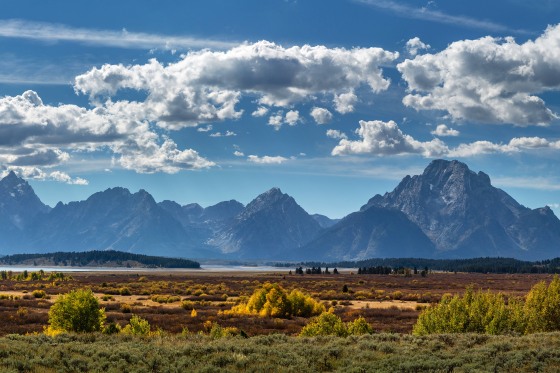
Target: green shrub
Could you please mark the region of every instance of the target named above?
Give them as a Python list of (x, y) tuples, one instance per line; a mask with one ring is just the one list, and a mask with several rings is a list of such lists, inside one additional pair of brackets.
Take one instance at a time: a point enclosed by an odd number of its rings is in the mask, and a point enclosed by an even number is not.
[(356, 335), (373, 334), (373, 329), (362, 316), (350, 322), (346, 323), (343, 322), (340, 317), (333, 313), (332, 309), (328, 312), (324, 312), (310, 321), (301, 331), (299, 335), (308, 337), (319, 336), (332, 336), (345, 337), (351, 335)]
[(106, 334), (117, 334), (122, 331), (120, 325), (113, 322), (110, 323), (107, 323), (103, 329), (103, 333)]
[(534, 286), (527, 295), (524, 307), (525, 325), (525, 333), (546, 332), (560, 330), (560, 278), (556, 275), (548, 287), (544, 281), (539, 283)]
[(507, 314), (504, 297), (500, 294), (493, 294), (489, 292), (474, 292), (472, 288), (468, 288), (462, 297), (456, 295), (452, 297), (448, 296), (444, 296), (440, 302), (435, 306), (425, 309), (420, 315), (416, 324), (413, 329), (413, 333), (417, 335), (423, 335), (435, 333), (459, 333), (468, 332), (496, 334), (504, 330), (500, 330), (500, 325), (507, 325)]
[(420, 315), (416, 324), (413, 329), (413, 333), (419, 335), (438, 333), (458, 333), (469, 332), (493, 334), (516, 333), (528, 333), (547, 332), (560, 330), (560, 278), (556, 275), (548, 286), (544, 281), (537, 284), (530, 290), (526, 297), (525, 302), (513, 297), (506, 300), (502, 294), (495, 294), (488, 292), (475, 292), (469, 287), (463, 296), (444, 296), (439, 304), (424, 310)]
[(130, 320), (128, 324), (122, 329), (122, 332), (126, 334), (141, 336), (145, 336), (149, 335), (150, 331), (150, 325), (148, 321), (136, 315), (133, 315)]
[(370, 324), (361, 316), (360, 317), (351, 322), (347, 323), (348, 333), (350, 335), (358, 335), (373, 334), (374, 331)]
[(236, 336), (241, 335), (241, 333), (239, 329), (235, 327), (223, 327), (218, 324), (219, 323), (213, 322), (209, 332), (209, 336), (214, 339), (216, 339), (228, 337), (232, 337)]
[(329, 312), (323, 312), (323, 313), (311, 320), (307, 325), (303, 327), (302, 331), (300, 332), (300, 336), (312, 337), (313, 336), (335, 336), (344, 337), (348, 335), (348, 329), (347, 327), (338, 316), (333, 313)]
[(55, 333), (60, 332), (76, 332), (81, 333), (98, 331), (102, 330), (105, 319), (105, 314), (104, 309), (100, 309), (98, 300), (90, 289), (81, 289), (71, 291), (65, 295), (61, 295), (51, 307), (48, 313), (49, 317), (49, 325), (47, 332)]

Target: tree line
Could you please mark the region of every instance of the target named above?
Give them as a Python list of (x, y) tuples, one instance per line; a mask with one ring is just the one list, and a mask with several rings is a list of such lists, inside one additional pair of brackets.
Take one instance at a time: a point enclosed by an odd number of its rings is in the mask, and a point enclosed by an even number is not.
[(200, 263), (191, 260), (179, 258), (171, 258), (129, 253), (112, 250), (103, 251), (95, 250), (84, 252), (60, 252), (40, 254), (18, 254), (6, 256), (0, 258), (0, 264), (9, 265), (17, 265), (32, 262), (46, 261), (54, 263), (54, 265), (73, 266), (84, 266), (93, 265), (100, 266), (109, 263), (124, 266), (126, 262), (136, 262), (147, 267), (160, 268), (200, 268)]
[[(487, 257), (483, 258), (461, 259), (433, 259), (411, 258), (375, 258), (357, 261), (345, 261), (328, 263), (320, 262), (306, 262), (297, 264), (306, 267), (319, 267), (323, 266), (343, 268), (367, 268), (366, 273), (370, 273), (370, 268), (396, 269), (397, 268), (418, 268), (451, 272), (491, 273), (504, 274), (527, 273), (537, 273), (556, 274), (560, 273), (560, 258), (538, 261), (524, 261), (511, 258), (493, 257)], [(382, 273), (386, 271), (378, 271)]]

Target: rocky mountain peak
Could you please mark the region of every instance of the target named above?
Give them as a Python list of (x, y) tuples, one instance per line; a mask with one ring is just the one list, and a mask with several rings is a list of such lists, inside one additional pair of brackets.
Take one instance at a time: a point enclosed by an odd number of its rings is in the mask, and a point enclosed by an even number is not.
[(230, 254), (234, 253), (241, 258), (274, 258), (291, 257), (286, 251), (297, 250), (305, 243), (311, 240), (321, 229), (319, 223), (312, 217), (290, 196), (281, 192), (280, 188), (273, 188), (258, 196), (245, 207), (232, 221), (231, 225), (216, 234), (213, 238), (208, 241), (210, 245), (217, 247), (224, 253)]
[(3, 178), (2, 181), (4, 183), (11, 183), (15, 181), (19, 182), (20, 181), (24, 181), (23, 179), (19, 178), (13, 170), (11, 170), (8, 174), (8, 175)]
[(244, 216), (249, 216), (257, 212), (271, 207), (271, 206), (281, 202), (284, 203), (286, 202), (296, 204), (295, 200), (287, 194), (282, 193), (280, 189), (275, 187), (261, 194), (248, 204), (241, 214)]
[(482, 172), (476, 173), (470, 170), (467, 165), (456, 160), (451, 161), (443, 160), (433, 160), (428, 166), (423, 173), (418, 179), (429, 186), (430, 190), (438, 189), (444, 192), (451, 188), (458, 187), (464, 190), (491, 186), (490, 179), (488, 175)]
[[(472, 172), (467, 165), (459, 161), (435, 160), (430, 163), (421, 175), (406, 176), (392, 192), (375, 196), (362, 207), (362, 212), (372, 207), (390, 208), (400, 210), (432, 240), (441, 255), (457, 255), (463, 257), (476, 255), (485, 256), (513, 256), (517, 257), (528, 256), (527, 251), (531, 248), (544, 247), (550, 240), (546, 242), (541, 239), (545, 234), (535, 235), (529, 232), (543, 225), (555, 226), (558, 220), (551, 211), (543, 209), (531, 210), (521, 205), (505, 192), (491, 185), (490, 177), (483, 172)], [(469, 254), (465, 254), (462, 250), (470, 250)]]
[[(11, 170), (10, 173), (0, 181), (0, 226), (9, 231), (13, 228), (20, 231), (31, 225), (39, 215), (46, 213), (51, 209), (41, 202), (31, 186), (24, 179), (19, 177)], [(3, 229), (0, 229), (1, 236)]]
[(17, 176), (14, 171), (10, 171), (8, 175), (1, 180), (0, 181), (0, 187), (5, 190), (19, 195), (23, 194), (32, 190), (26, 180)]

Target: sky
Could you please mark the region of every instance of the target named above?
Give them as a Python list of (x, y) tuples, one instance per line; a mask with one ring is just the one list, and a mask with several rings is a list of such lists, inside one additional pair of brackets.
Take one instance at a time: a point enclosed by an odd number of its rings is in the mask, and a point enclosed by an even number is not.
[(432, 159), (458, 159), (474, 170), (489, 174), (494, 184), (531, 209), (549, 205), (558, 216), (560, 212), (560, 2), (552, 0), (437, 1), (347, 0), (319, 1), (304, 0), (96, 1), (3, 1), (0, 17), (0, 177), (12, 170), (28, 180), (42, 201), (50, 205), (86, 199), (93, 193), (115, 186), (148, 190), (158, 202), (169, 198), (181, 204), (198, 203), (204, 207), (233, 198), (245, 204), (274, 186), (291, 195), (305, 210), (338, 219), (360, 208), (372, 196), (391, 191), (405, 175), (420, 174)]

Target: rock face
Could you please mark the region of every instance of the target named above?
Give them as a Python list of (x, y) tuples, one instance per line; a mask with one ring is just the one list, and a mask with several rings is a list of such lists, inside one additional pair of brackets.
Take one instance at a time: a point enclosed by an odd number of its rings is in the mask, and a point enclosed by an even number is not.
[(392, 192), (375, 196), (360, 210), (364, 211), (373, 206), (381, 208), (390, 208), (400, 210), (429, 237), (436, 247), (435, 257), (452, 257), (463, 258), (489, 256), (500, 256), (527, 259), (542, 259), (558, 256), (560, 247), (560, 222), (549, 208), (531, 210), (519, 204), (505, 192), (492, 186), (488, 175), (471, 171), (465, 164), (457, 161), (434, 160), (421, 175), (405, 177)]
[(220, 249), (222, 253), (238, 258), (265, 259), (284, 259), (293, 257), (302, 245), (310, 241), (321, 229), (320, 225), (288, 195), (283, 193), (277, 188), (273, 188), (257, 197), (244, 208), (235, 218), (232, 223), (209, 240), (210, 244)]

